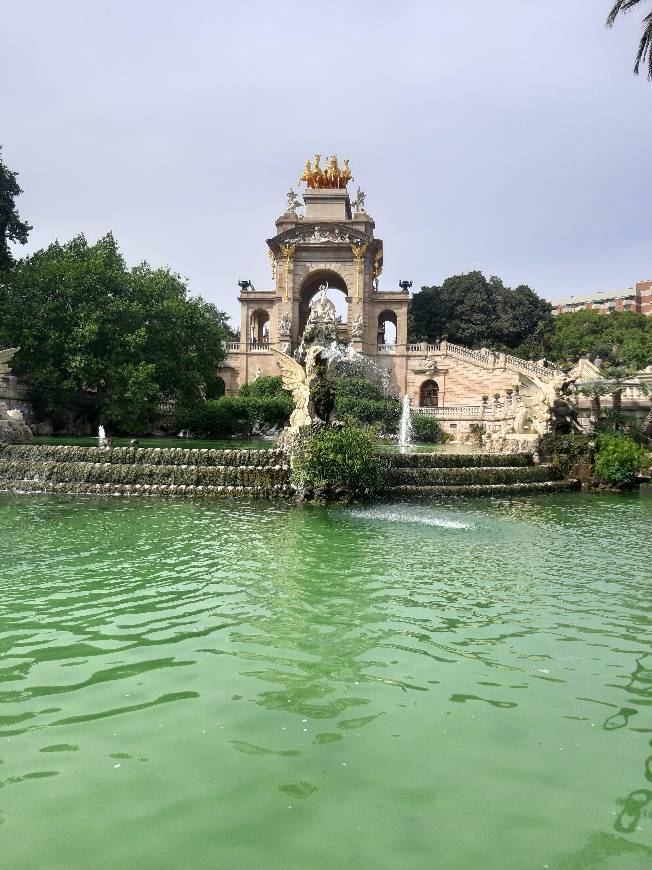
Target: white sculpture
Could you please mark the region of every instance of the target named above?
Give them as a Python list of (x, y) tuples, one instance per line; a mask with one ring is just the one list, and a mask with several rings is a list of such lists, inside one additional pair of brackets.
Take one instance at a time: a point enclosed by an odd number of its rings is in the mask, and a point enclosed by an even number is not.
[(279, 330), (280, 334), (284, 336), (290, 334), (291, 330), (291, 317), (289, 313), (285, 313), (280, 317), (279, 324)]
[(357, 189), (356, 196), (351, 204), (354, 210), (354, 211), (365, 212), (365, 203), (366, 195), (359, 186)]
[(359, 313), (354, 316), (351, 326), (351, 338), (362, 338), (364, 329), (363, 317), (361, 313)]
[(301, 204), (295, 192), (291, 189), (286, 195), (287, 199), (287, 203), (286, 214), (296, 214), (296, 209), (301, 206)]
[(319, 287), (319, 298), (312, 304), (308, 320), (308, 324), (335, 324), (336, 320), (336, 311), (334, 303), (327, 298), (328, 282)]
[[(26, 443), (32, 440), (32, 432), (25, 423), (21, 412), (17, 409), (9, 410), (4, 402), (0, 402), (0, 441), (16, 444)], [(0, 351), (0, 378), (10, 373), (11, 369), (8, 363), (20, 348), (11, 348)]]
[[(536, 433), (543, 436), (549, 430), (555, 403), (565, 392), (570, 383), (567, 377), (561, 373), (555, 375), (551, 381), (545, 382), (533, 374), (525, 375), (519, 374), (521, 407), (516, 414), (514, 422), (514, 433), (521, 434)], [(577, 423), (571, 419), (570, 423), (574, 428), (581, 429)]]

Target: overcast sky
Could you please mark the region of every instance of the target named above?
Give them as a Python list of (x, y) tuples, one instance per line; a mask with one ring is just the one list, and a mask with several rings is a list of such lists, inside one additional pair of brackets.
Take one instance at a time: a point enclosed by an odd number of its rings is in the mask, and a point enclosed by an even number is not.
[(168, 265), (188, 278), (191, 288), (236, 315), (237, 279), (249, 278), (259, 290), (272, 285), (265, 243), (307, 159), (317, 152), (348, 157), (356, 180), (367, 193), (367, 208), (385, 245), (385, 268), (380, 289), (394, 289), (399, 279), (412, 279), (415, 289), (472, 268), (499, 275), (509, 284), (527, 283), (551, 300), (575, 293), (621, 288), (652, 276), (652, 87), (631, 73), (643, 9), (629, 15), (609, 32), (603, 25), (612, 0), (437, 0), (361, 3), (254, 2), (109, 0), (3, 3), (0, 33), (0, 136), (6, 164), (20, 172), (20, 213), (34, 226), (27, 252), (83, 232), (92, 241), (112, 229), (129, 263)]

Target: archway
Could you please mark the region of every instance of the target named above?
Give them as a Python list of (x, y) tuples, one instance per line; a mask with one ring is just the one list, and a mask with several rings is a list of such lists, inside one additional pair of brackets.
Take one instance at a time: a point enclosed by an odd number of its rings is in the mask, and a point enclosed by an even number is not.
[(420, 407), (438, 407), (439, 386), (437, 382), (433, 380), (427, 380), (421, 385), (420, 392)]
[(264, 309), (255, 309), (250, 316), (250, 343), (252, 347), (269, 345), (269, 327), (270, 319), (269, 312)]
[(328, 298), (334, 303), (338, 317), (340, 317), (342, 323), (346, 323), (348, 307), (347, 301), (348, 289), (345, 281), (337, 272), (323, 269), (311, 272), (304, 280), (300, 289), (299, 318), (299, 337), (303, 334), (310, 312), (310, 306), (313, 299), (317, 294), (321, 285), (327, 283), (329, 289)]
[(378, 317), (377, 342), (380, 345), (395, 345), (397, 340), (397, 316), (395, 312), (391, 310), (384, 310)]

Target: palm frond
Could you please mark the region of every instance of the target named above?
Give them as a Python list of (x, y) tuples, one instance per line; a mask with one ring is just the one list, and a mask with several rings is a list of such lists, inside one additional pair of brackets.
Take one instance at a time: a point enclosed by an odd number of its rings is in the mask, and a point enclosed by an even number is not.
[[(634, 73), (638, 75), (642, 66), (647, 65), (647, 71), (648, 79), (652, 82), (652, 13), (648, 13), (643, 20), (643, 34), (640, 41), (636, 57), (634, 68)], [(616, 1), (607, 18), (606, 25), (609, 29), (613, 26), (619, 15), (625, 14), (639, 4), (643, 0), (616, 0)]]
[(642, 0), (617, 0), (608, 16), (606, 23), (606, 27), (612, 27), (614, 24), (618, 16), (627, 12), (631, 9), (639, 4)]
[(648, 79), (652, 82), (652, 12), (644, 20), (644, 28), (643, 35), (639, 44), (634, 71), (638, 76), (641, 65), (647, 64), (647, 71)]

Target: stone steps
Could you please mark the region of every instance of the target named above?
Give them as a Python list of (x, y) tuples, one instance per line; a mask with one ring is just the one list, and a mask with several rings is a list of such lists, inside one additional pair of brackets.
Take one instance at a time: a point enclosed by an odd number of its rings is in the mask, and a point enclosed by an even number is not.
[(548, 465), (534, 465), (532, 454), (485, 454), (406, 453), (402, 454), (392, 454), (385, 459), (381, 496), (398, 498), (443, 495), (502, 495), (566, 491), (579, 488), (579, 482), (563, 480), (559, 470)]
[(505, 466), (447, 468), (435, 467), (388, 468), (385, 472), (385, 481), (388, 486), (399, 486), (466, 485), (487, 483), (493, 484), (530, 483), (546, 482), (560, 479), (561, 475), (549, 466), (539, 465), (521, 467)]
[(513, 467), (530, 467), (534, 465), (532, 454), (526, 453), (501, 454), (497, 453), (470, 453), (466, 454), (444, 453), (415, 453), (388, 453), (382, 457), (384, 466), (388, 468), (464, 468)]
[(38, 461), (51, 461), (61, 463), (96, 463), (100, 464), (204, 466), (236, 467), (251, 466), (259, 468), (287, 464), (287, 457), (283, 451), (275, 448), (267, 450), (195, 449), (173, 447), (169, 448), (145, 448), (117, 447), (113, 448), (83, 447), (64, 445), (18, 445), (0, 444), (0, 459), (24, 460), (29, 462)]
[(270, 486), (234, 486), (212, 485), (137, 484), (70, 482), (23, 480), (0, 478), (0, 493), (35, 493), (97, 495), (200, 497), (242, 497), (272, 499), (292, 496), (293, 490), (286, 484), (278, 484)]
[(50, 445), (1, 445), (0, 450), (0, 492), (48, 492), (92, 494), (215, 496), (248, 496), (264, 498), (284, 497), (291, 494), (287, 456), (280, 450), (261, 451), (249, 450), (191, 450), (180, 448), (112, 448), (108, 449)]
[(560, 481), (550, 480), (550, 481), (501, 484), (432, 485), (412, 486), (404, 485), (384, 487), (380, 492), (382, 496), (395, 498), (436, 496), (441, 495), (477, 496), (496, 495), (518, 495), (532, 493), (551, 493), (572, 491), (581, 489), (581, 483), (576, 480), (564, 480)]

